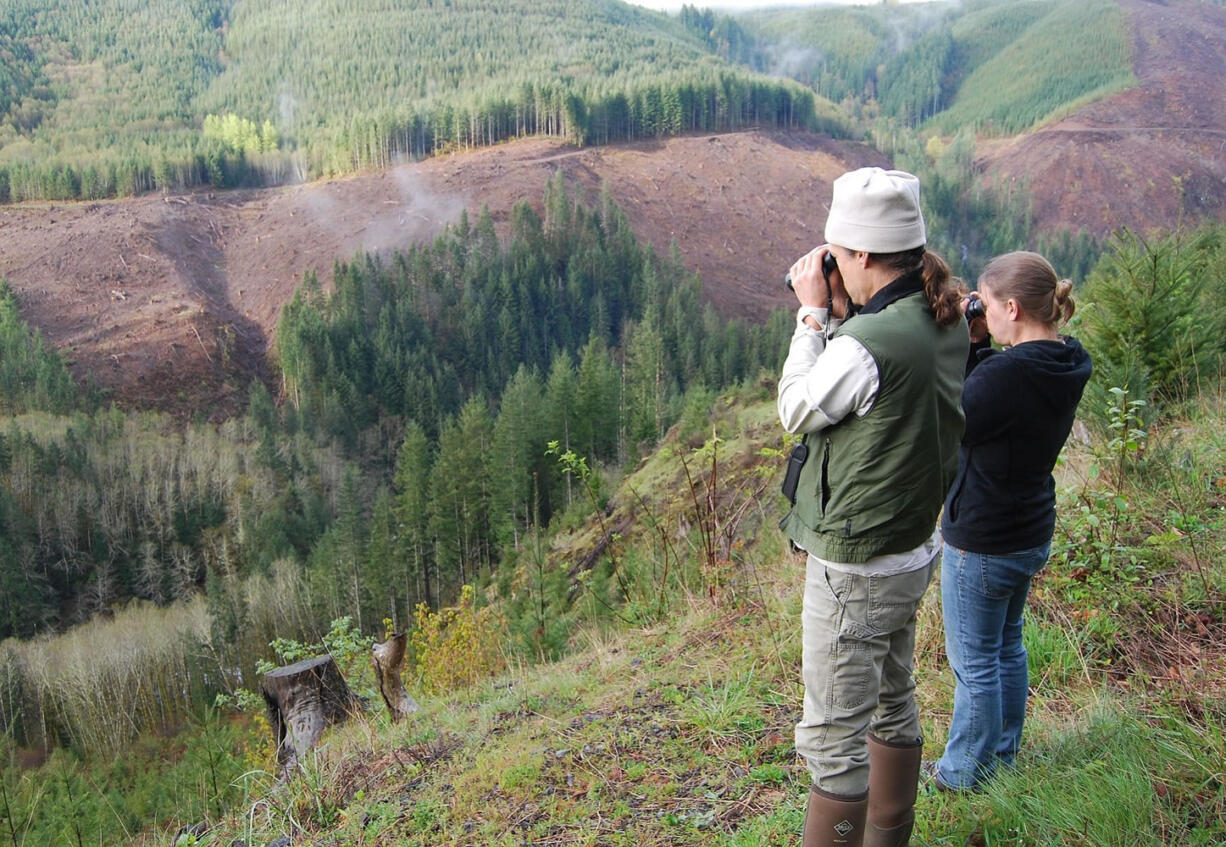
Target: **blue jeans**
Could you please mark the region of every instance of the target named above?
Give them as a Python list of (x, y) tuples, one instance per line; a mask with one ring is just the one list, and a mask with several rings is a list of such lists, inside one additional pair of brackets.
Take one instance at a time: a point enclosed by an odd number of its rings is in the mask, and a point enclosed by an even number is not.
[(1004, 555), (977, 554), (945, 544), (942, 555), (941, 589), (947, 655), (955, 676), (954, 710), (948, 741), (937, 767), (937, 778), (942, 785), (956, 789), (973, 789), (1002, 765), (1011, 765), (1020, 743), (1028, 693), (1027, 653), (1022, 640), (1023, 610), (1033, 575), (1047, 563), (1050, 543), (1034, 548)]

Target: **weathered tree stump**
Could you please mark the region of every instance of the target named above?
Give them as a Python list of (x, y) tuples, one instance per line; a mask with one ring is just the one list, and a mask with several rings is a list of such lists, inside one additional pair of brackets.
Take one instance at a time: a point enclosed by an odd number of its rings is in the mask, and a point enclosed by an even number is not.
[(263, 676), (261, 690), (268, 708), (276, 744), (281, 777), (286, 776), (295, 766), (299, 758), (313, 746), (327, 726), (344, 721), (357, 706), (357, 702), (351, 693), (332, 656), (326, 655), (275, 669)]
[(406, 633), (396, 633), (384, 642), (375, 644), (372, 649), (372, 662), (380, 692), (388, 708), (392, 721), (396, 721), (418, 711), (420, 707), (404, 688), (401, 679), (401, 671), (406, 651), (407, 637)]

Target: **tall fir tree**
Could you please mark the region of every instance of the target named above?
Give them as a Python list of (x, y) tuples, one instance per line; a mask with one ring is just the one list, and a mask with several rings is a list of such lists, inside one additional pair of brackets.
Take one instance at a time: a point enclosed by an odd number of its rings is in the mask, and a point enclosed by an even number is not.
[(541, 506), (533, 499), (539, 492), (539, 482), (547, 439), (543, 431), (544, 386), (535, 370), (522, 364), (503, 391), (499, 413), (493, 427), (493, 447), (491, 455), (492, 505), (495, 526), (495, 536), (500, 542), (512, 544), (518, 550), (521, 535)]
[(410, 597), (409, 611), (420, 601), (434, 608), (439, 600), (438, 593), (431, 590), (433, 547), (429, 524), (429, 506), (431, 463), (429, 443), (425, 431), (418, 423), (411, 421), (406, 427), (404, 440), (399, 451), (393, 478), (395, 493), (394, 513), (397, 527), (398, 560), (401, 564), (400, 582), (406, 597)]
[(437, 458), (430, 476), (430, 531), (434, 538), (440, 582), (445, 588), (453, 591), (473, 580), (492, 560), (490, 505), (491, 490), (489, 457), (492, 435), (492, 423), (483, 397), (479, 395), (467, 401), (456, 419), (445, 424), (439, 438)]

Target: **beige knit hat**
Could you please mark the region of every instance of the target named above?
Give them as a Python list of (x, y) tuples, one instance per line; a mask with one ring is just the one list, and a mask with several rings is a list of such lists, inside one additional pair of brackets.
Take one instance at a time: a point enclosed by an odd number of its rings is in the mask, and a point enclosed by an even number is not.
[(912, 249), (926, 244), (926, 232), (919, 201), (919, 181), (914, 175), (901, 171), (867, 167), (843, 174), (833, 183), (833, 196), (825, 228), (825, 241), (852, 250), (873, 253), (894, 253)]

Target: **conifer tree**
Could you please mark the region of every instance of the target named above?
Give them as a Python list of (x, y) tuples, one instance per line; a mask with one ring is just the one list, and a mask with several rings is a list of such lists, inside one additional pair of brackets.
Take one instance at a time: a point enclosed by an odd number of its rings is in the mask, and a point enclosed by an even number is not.
[(397, 625), (402, 623), (400, 612), (406, 600), (405, 590), (398, 578), (402, 566), (398, 559), (398, 530), (395, 512), (395, 498), (391, 491), (385, 487), (377, 493), (371, 514), (369, 535), (363, 560), (362, 579), (365, 597), (369, 599), (366, 620), (372, 625), (383, 617), (391, 618)]
[(603, 338), (594, 334), (581, 353), (575, 392), (575, 442), (578, 452), (599, 461), (611, 461), (617, 458), (621, 407), (620, 375)]
[[(577, 378), (573, 359), (567, 351), (563, 350), (553, 359), (546, 387), (547, 428), (546, 441), (559, 441), (564, 451), (573, 450), (578, 442), (574, 439), (576, 422), (576, 400)], [(566, 505), (572, 504), (574, 494), (570, 475), (565, 475)], [(560, 474), (555, 471), (555, 482)]]
[(440, 582), (452, 591), (473, 579), (491, 560), (490, 482), (488, 456), (491, 444), (492, 424), (483, 398), (479, 395), (467, 401), (456, 419), (445, 424), (439, 437), (437, 458), (430, 476), (430, 531), (435, 540)]
[(406, 596), (413, 598), (408, 608), (413, 608), (420, 601), (435, 609), (440, 601), (438, 594), (431, 592), (431, 570), (433, 546), (429, 530), (430, 458), (426, 433), (420, 425), (412, 420), (406, 427), (405, 437), (398, 455), (393, 480), (396, 493), (394, 512), (397, 523), (398, 559), (402, 566), (400, 581)]
[(640, 322), (627, 324), (623, 344), (625, 352), (624, 377), (624, 397), (627, 437), (632, 447), (641, 442), (653, 443), (662, 436), (667, 403), (671, 390), (662, 336), (656, 326), (659, 316), (650, 306)]
[(338, 509), (334, 532), (335, 539), (333, 573), (338, 585), (338, 596), (346, 597), (346, 606), (356, 618), (356, 623), (359, 630), (363, 628), (362, 610), (366, 603), (368, 587), (362, 581), (364, 547), (367, 533), (357, 467), (351, 465), (346, 467), (338, 497)]
[(492, 506), (496, 529), (494, 537), (503, 542), (509, 541), (518, 549), (521, 532), (531, 522), (534, 511), (539, 511), (539, 503), (532, 502), (538, 486), (539, 473), (544, 470), (542, 460), (548, 439), (543, 432), (544, 387), (535, 371), (522, 364), (503, 391), (498, 416), (494, 424), (491, 460)]

